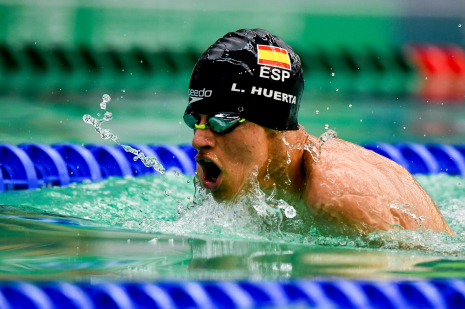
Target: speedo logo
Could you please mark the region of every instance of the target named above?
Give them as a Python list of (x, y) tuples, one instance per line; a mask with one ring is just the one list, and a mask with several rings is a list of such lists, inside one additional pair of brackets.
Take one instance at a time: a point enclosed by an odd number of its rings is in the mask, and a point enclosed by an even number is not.
[(190, 102), (188, 103), (193, 103), (197, 101), (201, 100), (204, 98), (210, 97), (212, 94), (212, 90), (206, 90), (205, 88), (201, 90), (193, 89), (189, 89)]

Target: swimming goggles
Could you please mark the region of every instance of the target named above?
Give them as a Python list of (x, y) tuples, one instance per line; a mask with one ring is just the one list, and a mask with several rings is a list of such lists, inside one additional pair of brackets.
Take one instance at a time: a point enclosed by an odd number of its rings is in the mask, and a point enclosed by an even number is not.
[(183, 117), (184, 121), (188, 127), (195, 130), (198, 129), (204, 129), (211, 128), (214, 132), (223, 134), (227, 133), (231, 131), (241, 123), (243, 123), (246, 119), (241, 117), (239, 113), (229, 112), (221, 112), (214, 114), (211, 118), (210, 116), (205, 124), (199, 125), (201, 119), (200, 118), (199, 114), (195, 113), (192, 111), (186, 111)]

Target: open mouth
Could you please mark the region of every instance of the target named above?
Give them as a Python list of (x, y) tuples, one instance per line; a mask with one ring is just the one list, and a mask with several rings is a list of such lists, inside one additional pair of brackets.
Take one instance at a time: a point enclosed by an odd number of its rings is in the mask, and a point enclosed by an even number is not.
[(202, 181), (205, 187), (210, 190), (214, 190), (218, 188), (220, 183), (219, 179), (221, 174), (221, 170), (220, 169), (215, 163), (208, 159), (201, 159), (197, 160), (198, 164), (202, 167), (203, 173)]

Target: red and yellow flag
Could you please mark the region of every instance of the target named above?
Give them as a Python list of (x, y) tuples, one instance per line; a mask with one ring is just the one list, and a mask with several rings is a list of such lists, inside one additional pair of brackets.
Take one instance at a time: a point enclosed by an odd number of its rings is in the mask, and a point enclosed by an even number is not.
[(257, 45), (258, 51), (258, 63), (261, 64), (278, 67), (290, 70), (290, 60), (287, 50), (277, 47), (261, 45)]

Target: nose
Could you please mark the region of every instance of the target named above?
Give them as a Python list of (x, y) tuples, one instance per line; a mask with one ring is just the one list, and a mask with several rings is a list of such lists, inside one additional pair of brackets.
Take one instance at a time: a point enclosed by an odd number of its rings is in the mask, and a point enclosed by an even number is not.
[[(212, 132), (210, 128), (206, 129), (198, 129), (194, 131), (194, 136), (192, 142), (192, 146), (199, 151), (204, 148), (213, 147), (215, 143), (214, 137)], [(203, 114), (200, 115), (201, 119), (199, 124), (201, 125), (206, 123), (207, 121), (207, 115), (202, 115)]]

